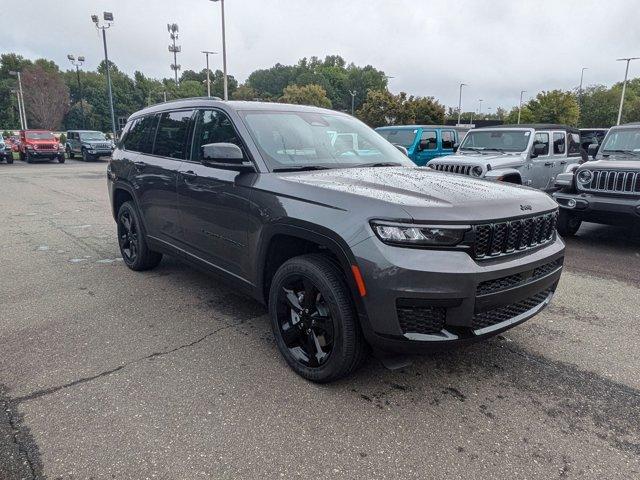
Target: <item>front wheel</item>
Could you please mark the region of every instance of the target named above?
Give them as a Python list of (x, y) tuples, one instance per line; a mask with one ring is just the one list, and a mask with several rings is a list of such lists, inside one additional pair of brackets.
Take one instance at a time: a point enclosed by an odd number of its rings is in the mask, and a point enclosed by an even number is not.
[(66, 152), (68, 156), (70, 159), (74, 159), (75, 155), (72, 151), (70, 147), (71, 146), (67, 146), (66, 148)]
[(6, 157), (7, 164), (12, 164), (14, 163), (13, 154), (8, 154), (10, 155)]
[(82, 151), (82, 160), (86, 162), (90, 161), (92, 158), (84, 148)]
[(32, 158), (28, 150), (27, 150), (24, 155), (24, 161), (29, 164), (33, 162)]
[(128, 201), (120, 207), (117, 218), (117, 229), (120, 252), (124, 262), (131, 269), (137, 271), (149, 270), (157, 266), (160, 262), (162, 258), (162, 254), (149, 249), (142, 229), (139, 215), (135, 206), (132, 202)]
[(565, 237), (574, 236), (580, 228), (582, 221), (574, 214), (564, 211), (562, 208), (559, 213), (557, 224), (557, 230), (560, 235)]
[(342, 274), (336, 265), (324, 256), (315, 254), (292, 258), (283, 264), (273, 277), (269, 297), (269, 308), (272, 327), (277, 345), (289, 366), (299, 375), (313, 382), (324, 383), (336, 380), (349, 374), (358, 368), (366, 358), (366, 345), (359, 325), (351, 296)]
[(62, 154), (58, 156), (58, 161), (60, 164), (65, 163), (65, 159), (66, 161), (64, 154)]

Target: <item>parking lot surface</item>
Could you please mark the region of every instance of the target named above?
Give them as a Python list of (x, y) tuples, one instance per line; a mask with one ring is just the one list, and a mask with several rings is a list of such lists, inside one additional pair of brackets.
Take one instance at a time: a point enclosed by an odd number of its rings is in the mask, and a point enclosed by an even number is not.
[(265, 309), (214, 279), (166, 257), (156, 270), (138, 274), (127, 269), (120, 260), (106, 189), (106, 162), (85, 163), (69, 161), (65, 164), (0, 165), (0, 404), (0, 478), (84, 479), (89, 478), (444, 478), (640, 478), (640, 238), (628, 229), (587, 225), (568, 243), (565, 273), (551, 307), (532, 320), (489, 341), (467, 348), (420, 357), (402, 371), (389, 371), (373, 358), (352, 377), (324, 387), (304, 381), (287, 368), (273, 341)]

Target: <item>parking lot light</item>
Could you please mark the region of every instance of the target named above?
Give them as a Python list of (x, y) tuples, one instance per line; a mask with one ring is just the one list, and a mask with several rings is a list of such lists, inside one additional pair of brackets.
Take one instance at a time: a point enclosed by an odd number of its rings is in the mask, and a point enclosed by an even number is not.
[(620, 125), (624, 100), (625, 95), (629, 69), (629, 65), (632, 60), (640, 59), (640, 57), (630, 57), (628, 58), (621, 58), (616, 61), (625, 61), (626, 63), (625, 75), (623, 85), (618, 115), (617, 120), (617, 125)]
[(468, 86), (467, 84), (463, 83), (461, 83), (459, 87), (459, 95), (458, 114), (458, 120), (457, 125), (461, 125), (462, 105), (462, 91), (464, 86)]
[(115, 140), (117, 137), (113, 99), (112, 87), (110, 75), (110, 71), (106, 38), (106, 30), (112, 25), (114, 18), (112, 12), (103, 12), (103, 17), (106, 23), (106, 24), (101, 25), (97, 15), (91, 15), (91, 18), (97, 29), (101, 30), (102, 32), (103, 43), (105, 59), (105, 65), (107, 80), (111, 118), (113, 139)]
[(206, 57), (206, 76), (207, 92), (207, 96), (211, 98), (211, 87), (210, 74), (209, 59), (209, 55), (212, 54), (217, 54), (217, 52), (209, 51), (202, 51), (202, 53), (204, 53)]
[(79, 71), (79, 67), (83, 64), (85, 60), (85, 56), (77, 56), (77, 61), (75, 56), (71, 54), (67, 55), (67, 57), (70, 61), (76, 68), (77, 81), (79, 94), (82, 122), (82, 129), (86, 128), (85, 121), (85, 115), (83, 103), (83, 95), (82, 88)]
[(227, 72), (226, 49), (225, 21), (224, 0), (210, 0), (216, 2), (220, 1), (221, 5), (222, 38), (223, 56), (223, 74), (224, 96), (224, 100), (228, 100), (228, 85)]
[(517, 124), (520, 124), (521, 118), (521, 114), (523, 98), (524, 93), (526, 93), (525, 89), (520, 92), (520, 98), (518, 112)]
[(19, 110), (21, 117), (21, 122), (24, 130), (28, 129), (26, 113), (24, 98), (22, 85), (21, 80), (21, 73), (18, 71), (9, 71), (9, 74), (17, 77), (18, 81), (19, 88), (18, 93), (19, 91)]

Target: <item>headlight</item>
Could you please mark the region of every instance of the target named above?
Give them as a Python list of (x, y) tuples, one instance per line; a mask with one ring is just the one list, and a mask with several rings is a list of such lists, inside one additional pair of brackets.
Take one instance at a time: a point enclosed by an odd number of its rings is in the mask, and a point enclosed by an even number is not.
[(453, 246), (458, 244), (462, 241), (464, 234), (470, 227), (466, 226), (443, 226), (421, 225), (398, 224), (385, 222), (372, 222), (372, 227), (377, 236), (385, 243), (410, 246), (412, 245), (421, 246)]
[(481, 177), (483, 173), (483, 171), (482, 167), (478, 166), (473, 166), (470, 172), (472, 176), (477, 177)]
[(86, 143), (82, 143), (82, 147), (87, 148), (92, 148), (92, 146), (90, 144)]
[(586, 184), (591, 182), (593, 178), (593, 174), (591, 170), (586, 169), (580, 171), (577, 176), (577, 181), (582, 184)]

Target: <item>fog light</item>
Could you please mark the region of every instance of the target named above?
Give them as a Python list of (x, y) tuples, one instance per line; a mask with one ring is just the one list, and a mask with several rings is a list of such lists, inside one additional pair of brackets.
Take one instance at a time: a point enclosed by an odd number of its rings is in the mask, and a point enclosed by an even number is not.
[(575, 199), (569, 199), (567, 202), (567, 206), (570, 208), (574, 208), (576, 206), (576, 202)]

